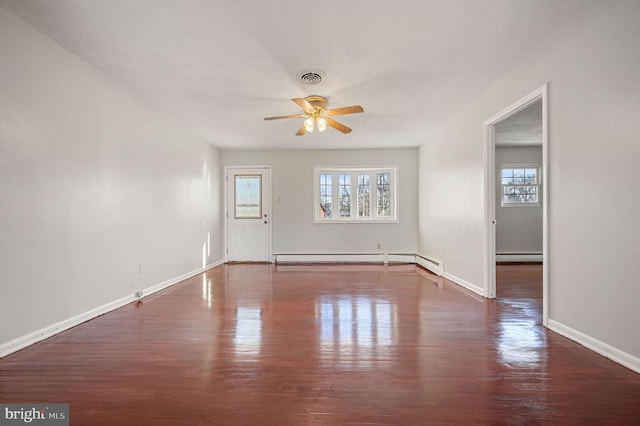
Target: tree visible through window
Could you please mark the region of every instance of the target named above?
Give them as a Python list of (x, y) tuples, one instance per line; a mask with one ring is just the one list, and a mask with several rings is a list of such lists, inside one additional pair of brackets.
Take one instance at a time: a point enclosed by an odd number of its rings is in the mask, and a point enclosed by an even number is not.
[(328, 218), (332, 217), (332, 174), (321, 174), (320, 177), (320, 216)]
[(370, 195), (371, 183), (369, 174), (358, 174), (358, 217), (370, 217)]
[(516, 167), (510, 166), (503, 166), (501, 172), (502, 196), (502, 205), (539, 205), (539, 166), (520, 166)]
[(320, 222), (381, 221), (390, 222), (396, 222), (396, 168), (328, 168), (314, 167), (314, 179), (315, 183), (314, 196), (316, 201), (315, 214), (315, 221)]
[(391, 181), (389, 173), (377, 173), (377, 213), (378, 217), (386, 217), (390, 216), (391, 212)]
[(339, 174), (339, 205), (340, 217), (351, 217), (351, 175), (347, 174)]

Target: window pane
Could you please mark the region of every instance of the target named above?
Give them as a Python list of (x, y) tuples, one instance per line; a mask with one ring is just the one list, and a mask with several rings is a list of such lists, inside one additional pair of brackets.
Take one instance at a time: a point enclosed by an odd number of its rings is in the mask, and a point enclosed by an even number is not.
[(339, 213), (340, 217), (351, 217), (351, 174), (339, 174)]
[(516, 193), (515, 192), (515, 188), (512, 186), (503, 186), (503, 203), (511, 203), (515, 202)]
[(537, 203), (538, 199), (537, 186), (528, 186), (524, 188), (526, 188), (526, 192), (524, 196), (524, 202), (529, 203)]
[(524, 169), (514, 169), (514, 175), (513, 182), (511, 183), (518, 184), (524, 184), (525, 182), (525, 173)]
[(510, 168), (503, 168), (502, 171), (502, 183), (503, 185), (512, 184), (514, 183), (514, 174), (513, 176), (514, 169)]
[(234, 216), (238, 219), (250, 219), (261, 218), (262, 214), (261, 209), (261, 175), (236, 175), (234, 188), (235, 194), (235, 212)]
[(512, 203), (516, 202), (518, 196), (516, 187), (512, 186), (504, 186), (503, 189), (503, 202), (506, 203)]
[(503, 203), (520, 203), (524, 204), (529, 203), (538, 203), (538, 185), (516, 185), (514, 186), (503, 186)]
[(377, 213), (378, 217), (389, 217), (391, 214), (391, 198), (390, 177), (390, 173), (377, 173)]
[(322, 218), (330, 218), (332, 215), (332, 174), (320, 174), (320, 209), (319, 216)]
[(370, 174), (359, 174), (358, 176), (357, 195), (358, 199), (357, 212), (357, 217), (370, 217)]
[(525, 172), (525, 183), (528, 184), (537, 184), (537, 169), (526, 169)]

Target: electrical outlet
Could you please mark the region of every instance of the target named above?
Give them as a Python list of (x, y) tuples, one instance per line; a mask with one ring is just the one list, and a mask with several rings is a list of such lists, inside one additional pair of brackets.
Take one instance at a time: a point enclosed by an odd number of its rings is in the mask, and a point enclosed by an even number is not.
[(143, 292), (140, 290), (138, 290), (137, 292), (136, 290), (135, 297), (139, 299), (140, 298), (143, 296)]
[(139, 265), (139, 273), (143, 274), (142, 273), (144, 272), (144, 265), (145, 264), (141, 263)]
[(382, 244), (381, 243), (377, 243), (377, 249), (381, 249), (382, 248)]

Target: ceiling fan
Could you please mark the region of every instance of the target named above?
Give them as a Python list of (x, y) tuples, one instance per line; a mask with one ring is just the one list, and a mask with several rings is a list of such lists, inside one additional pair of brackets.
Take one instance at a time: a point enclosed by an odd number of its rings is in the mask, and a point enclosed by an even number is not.
[(331, 127), (345, 134), (350, 133), (352, 129), (330, 118), (333, 116), (365, 112), (360, 105), (329, 109), (327, 109), (327, 101), (325, 97), (315, 95), (302, 98), (295, 98), (291, 99), (304, 110), (304, 114), (268, 117), (263, 120), (270, 120), (294, 118), (305, 118), (303, 123), (296, 133), (296, 136), (301, 136), (307, 133), (312, 133), (316, 125), (319, 132), (323, 132), (327, 126)]

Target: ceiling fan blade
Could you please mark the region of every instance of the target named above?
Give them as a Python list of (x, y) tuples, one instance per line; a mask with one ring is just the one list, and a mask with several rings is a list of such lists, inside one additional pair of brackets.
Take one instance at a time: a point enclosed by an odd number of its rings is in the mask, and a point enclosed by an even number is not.
[(351, 133), (352, 129), (330, 118), (326, 118), (327, 124), (329, 126), (345, 134)]
[(296, 115), (291, 115), (279, 116), (269, 117), (265, 117), (264, 120), (275, 120), (280, 119), (299, 118), (303, 118), (307, 116), (303, 114), (298, 114)]
[(305, 98), (292, 98), (292, 102), (293, 101), (298, 105), (308, 114), (315, 113), (316, 110), (314, 106), (309, 103)]
[(304, 124), (298, 129), (298, 130), (295, 135), (296, 136), (301, 136), (306, 134), (306, 132)]
[(330, 116), (341, 115), (357, 113), (362, 113), (364, 112), (363, 108), (359, 105), (353, 105), (355, 106), (344, 107), (331, 109), (327, 110), (327, 114)]

